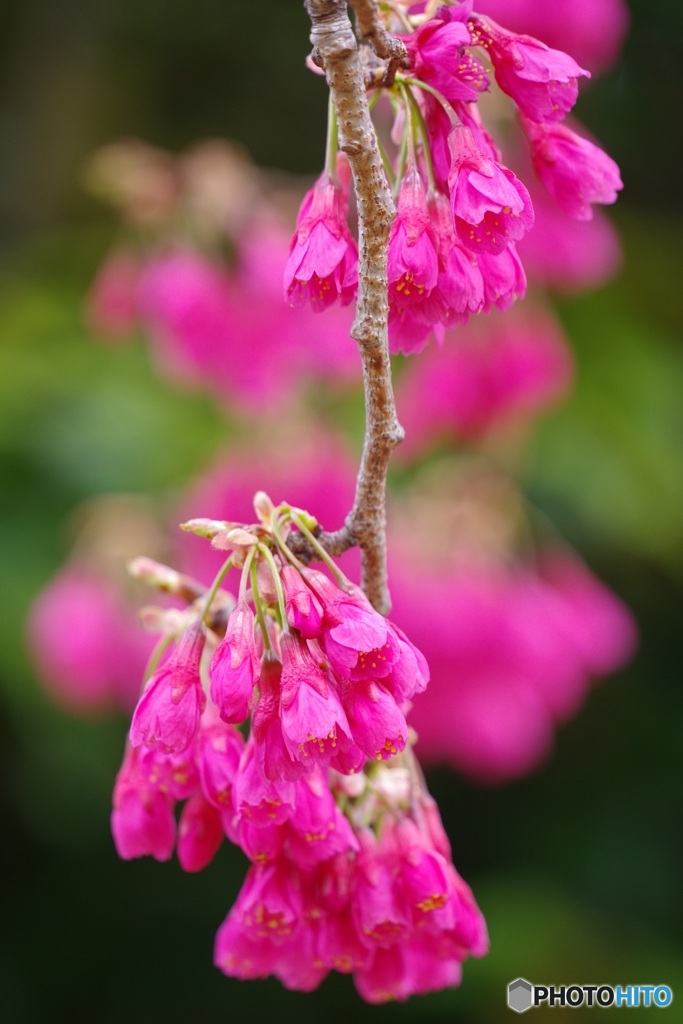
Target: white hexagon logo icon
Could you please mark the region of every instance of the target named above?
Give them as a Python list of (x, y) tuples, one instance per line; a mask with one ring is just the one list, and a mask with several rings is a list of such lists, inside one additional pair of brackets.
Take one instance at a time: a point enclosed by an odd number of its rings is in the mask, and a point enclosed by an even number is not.
[(508, 985), (508, 990), (507, 1003), (509, 1008), (518, 1013), (524, 1012), (532, 1007), (533, 1003), (533, 986), (525, 979), (519, 978)]

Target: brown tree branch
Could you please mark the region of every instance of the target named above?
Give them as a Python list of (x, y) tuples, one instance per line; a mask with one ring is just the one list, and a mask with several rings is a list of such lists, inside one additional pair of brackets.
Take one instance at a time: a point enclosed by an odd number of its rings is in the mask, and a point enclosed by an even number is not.
[[(365, 438), (354, 503), (341, 530), (320, 536), (329, 553), (337, 555), (354, 545), (362, 550), (362, 586), (373, 606), (385, 615), (390, 609), (386, 567), (386, 477), (390, 453), (405, 436), (396, 416), (388, 348), (388, 313), (387, 258), (389, 231), (396, 210), (383, 167), (369, 111), (357, 43), (349, 20), (347, 0), (304, 0), (311, 22), (314, 60), (324, 70), (337, 116), (340, 148), (346, 153), (353, 173), (359, 216), (359, 289), (352, 333), (362, 354), (366, 417)], [(353, 0), (361, 32), (368, 32), (375, 45), (384, 45), (384, 33), (379, 33), (376, 0)]]
[(388, 86), (393, 84), (396, 73), (400, 67), (406, 67), (410, 66), (405, 46), (402, 40), (389, 33), (379, 18), (377, 0), (348, 0), (349, 5), (354, 9), (356, 28), (359, 38), (366, 40), (370, 43), (377, 57), (387, 60), (387, 64), (381, 84)]

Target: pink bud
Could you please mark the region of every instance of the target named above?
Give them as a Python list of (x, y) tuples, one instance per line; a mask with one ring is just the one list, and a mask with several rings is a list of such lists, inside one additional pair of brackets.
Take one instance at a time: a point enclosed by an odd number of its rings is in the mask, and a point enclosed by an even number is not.
[(231, 723), (241, 723), (248, 715), (254, 687), (259, 676), (259, 661), (256, 649), (254, 631), (254, 615), (246, 601), (240, 601), (231, 612), (225, 636), (214, 652), (209, 671), (211, 697), (224, 721)]

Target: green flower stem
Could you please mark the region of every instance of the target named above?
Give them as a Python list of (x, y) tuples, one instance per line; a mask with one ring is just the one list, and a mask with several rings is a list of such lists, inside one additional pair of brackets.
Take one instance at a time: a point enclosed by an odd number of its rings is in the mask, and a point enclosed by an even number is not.
[(277, 596), (279, 610), (281, 618), (281, 625), (284, 632), (288, 631), (285, 597), (279, 573), (279, 570), (272, 553), (266, 545), (260, 543), (259, 550), (269, 566), (275, 587)]
[(325, 171), (332, 177), (336, 177), (336, 164), (338, 149), (338, 128), (336, 110), (331, 95), (328, 104), (328, 118), (326, 142), (325, 165)]
[(338, 582), (343, 586), (348, 585), (350, 581), (339, 568), (328, 553), (294, 510), (292, 510), (291, 515), (292, 521), (306, 538), (313, 549), (334, 574)]
[(433, 163), (426, 124), (421, 111), (413, 93), (409, 86), (404, 83), (401, 83), (411, 115), (411, 122), (414, 132), (419, 135), (421, 142), (427, 171), (428, 183), (431, 190), (436, 190), (436, 184)]
[(258, 582), (257, 573), (258, 569), (256, 560), (252, 557), (250, 565), (250, 570), (253, 598), (256, 615), (263, 636), (264, 648), (268, 651), (272, 651), (272, 646), (265, 617), (265, 612), (258, 587)]
[(412, 77), (399, 74), (396, 79), (400, 83), (419, 88), (433, 96), (441, 104), (448, 116), (452, 126), (455, 127), (461, 123), (452, 106), (440, 92), (427, 83)]
[(208, 625), (207, 618), (212, 603), (223, 580), (233, 564), (233, 554), (224, 563), (214, 580), (211, 587), (206, 596), (202, 613), (201, 620), (204, 624)]
[(144, 670), (142, 684), (143, 688), (146, 683), (157, 668), (163, 654), (175, 640), (174, 635), (164, 635), (159, 640), (153, 649), (150, 655)]

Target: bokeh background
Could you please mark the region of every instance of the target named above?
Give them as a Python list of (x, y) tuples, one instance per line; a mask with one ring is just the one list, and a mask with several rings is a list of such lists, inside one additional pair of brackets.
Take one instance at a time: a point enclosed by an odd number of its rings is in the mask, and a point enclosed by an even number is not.
[[(271, 1019), (277, 1014), (313, 1019), (504, 1021), (506, 983), (519, 976), (544, 982), (668, 983), (676, 993), (671, 1020), (683, 995), (683, 894), (680, 619), (683, 590), (683, 349), (680, 163), (675, 132), (680, 121), (683, 8), (672, 0), (630, 0), (631, 29), (621, 62), (584, 92), (580, 116), (622, 166), (626, 189), (614, 213), (626, 252), (622, 273), (603, 290), (557, 303), (575, 345), (578, 372), (573, 397), (539, 424), (524, 481), (527, 494), (636, 614), (642, 639), (633, 665), (594, 691), (580, 715), (561, 730), (551, 759), (527, 779), (485, 789), (443, 767), (429, 773), (462, 873), (472, 883), (492, 933), (491, 955), (467, 965), (462, 989), (392, 1007), (363, 1006), (348, 979), (335, 976), (311, 997), (282, 991), (277, 982), (241, 984), (225, 978), (211, 966), (212, 939), (239, 887), (245, 859), (227, 845), (201, 875), (183, 875), (176, 862), (118, 861), (109, 834), (110, 795), (127, 725), (124, 717), (77, 718), (53, 706), (36, 680), (24, 640), (27, 608), (70, 551), (72, 510), (88, 498), (114, 491), (171, 496), (209, 461), (225, 439), (225, 422), (207, 397), (170, 388), (154, 375), (143, 346), (98, 348), (83, 328), (82, 303), (95, 269), (119, 230), (109, 212), (85, 194), (80, 180), (88, 153), (117, 137), (134, 136), (175, 151), (204, 136), (240, 139), (260, 165), (313, 176), (320, 168), (326, 98), (321, 83), (304, 69), (308, 24), (300, 4), (137, 1), (28, 0), (3, 5), (0, 15), (0, 489), (0, 788), (1, 812), (0, 1017), (13, 1023), (63, 1020), (100, 1022)], [(555, 1020), (564, 1011), (542, 1011), (533, 1018)]]

